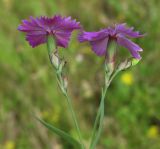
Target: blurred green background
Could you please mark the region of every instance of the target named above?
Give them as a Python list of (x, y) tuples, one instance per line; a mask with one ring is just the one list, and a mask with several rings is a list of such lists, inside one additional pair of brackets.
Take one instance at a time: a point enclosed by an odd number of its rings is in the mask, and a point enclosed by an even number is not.
[[(112, 24), (126, 22), (129, 26), (133, 26), (143, 33), (147, 33), (146, 38), (135, 40), (145, 50), (142, 54), (143, 59), (137, 66), (118, 75), (113, 82), (108, 92), (106, 100), (106, 107), (103, 133), (97, 149), (160, 149), (160, 61), (160, 0), (33, 0), (0, 0), (0, 149), (72, 149), (72, 147), (63, 140), (52, 134), (45, 128), (35, 120), (33, 116), (36, 115), (40, 117), (71, 134), (72, 136), (77, 137), (67, 106), (65, 98), (62, 95), (57, 85), (56, 78), (49, 61), (45, 44), (33, 49), (31, 48), (25, 40), (24, 34), (17, 31), (17, 27), (23, 19), (29, 18), (29, 16), (39, 16), (43, 15), (52, 16), (56, 14), (61, 14), (65, 16), (71, 15), (83, 24), (84, 28), (88, 31), (98, 30)], [(66, 72), (69, 76), (69, 92), (73, 99), (73, 104), (76, 111), (86, 144), (88, 144), (95, 116), (99, 103), (100, 89), (103, 84), (103, 65), (104, 59), (98, 57), (92, 52), (88, 44), (79, 44), (76, 38), (77, 32), (74, 32), (72, 40), (68, 49), (62, 49), (61, 53), (67, 60), (67, 65)]]

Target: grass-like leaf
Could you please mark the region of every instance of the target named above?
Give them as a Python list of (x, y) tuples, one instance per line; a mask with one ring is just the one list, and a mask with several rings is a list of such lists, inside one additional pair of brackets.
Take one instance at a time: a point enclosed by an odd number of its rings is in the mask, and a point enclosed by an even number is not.
[(53, 132), (54, 133), (61, 137), (62, 139), (66, 140), (66, 141), (74, 146), (75, 146), (76, 149), (81, 149), (81, 144), (75, 139), (65, 132), (61, 130), (46, 122), (36, 117), (37, 120), (47, 128)]

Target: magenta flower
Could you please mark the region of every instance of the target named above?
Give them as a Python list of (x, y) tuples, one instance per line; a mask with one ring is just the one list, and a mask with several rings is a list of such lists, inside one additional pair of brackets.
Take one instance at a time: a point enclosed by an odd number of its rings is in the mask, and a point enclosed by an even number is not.
[(18, 30), (23, 31), (21, 32), (26, 32), (26, 39), (32, 47), (35, 47), (39, 45), (47, 42), (47, 37), (49, 36), (53, 36), (56, 42), (56, 46), (58, 46), (66, 48), (68, 45), (72, 31), (76, 29), (80, 29), (80, 23), (75, 20), (71, 20), (71, 17), (67, 17), (55, 16), (51, 18), (45, 17), (36, 18), (30, 17), (30, 20), (22, 20), (22, 24), (20, 26), (19, 24)]
[(141, 47), (140, 47), (136, 44), (130, 40), (129, 41), (128, 37), (133, 38), (137, 38), (142, 37), (145, 35), (141, 35), (138, 31), (133, 31), (134, 28), (133, 27), (131, 28), (126, 27), (126, 26), (125, 22), (124, 24), (115, 25), (115, 27), (109, 27), (101, 30), (97, 32), (88, 32), (82, 31), (79, 36), (78, 38), (80, 42), (89, 41), (92, 47), (92, 49), (98, 56), (102, 56), (107, 55), (107, 48), (109, 44), (111, 41), (115, 41), (118, 45), (122, 46), (128, 49), (133, 57), (137, 59), (140, 59), (141, 57), (139, 53), (141, 51), (143, 51)]

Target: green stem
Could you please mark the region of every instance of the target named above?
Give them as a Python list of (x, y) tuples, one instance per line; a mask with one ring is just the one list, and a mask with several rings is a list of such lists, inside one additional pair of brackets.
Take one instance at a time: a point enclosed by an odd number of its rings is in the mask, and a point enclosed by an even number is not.
[[(100, 104), (96, 118), (95, 125), (94, 123), (94, 128), (91, 142), (90, 147), (90, 149), (94, 149), (96, 145), (97, 144), (100, 137), (101, 132), (102, 130), (104, 115), (104, 101), (105, 97), (108, 87), (105, 86), (104, 92), (102, 92), (101, 100)], [(97, 131), (96, 129), (98, 125), (98, 121), (99, 122), (99, 126)]]
[(70, 97), (68, 95), (66, 88), (64, 87), (64, 83), (62, 77), (62, 73), (58, 72), (55, 74), (57, 74), (57, 78), (59, 83), (60, 89), (61, 87), (62, 92), (66, 98), (67, 99), (68, 107), (70, 111), (72, 118), (74, 122), (75, 127), (78, 135), (81, 146), (82, 149), (85, 149), (84, 145), (82, 139), (83, 141), (82, 137), (79, 125), (78, 124), (75, 112), (74, 112)]
[[(66, 97), (69, 109), (71, 113), (73, 121), (74, 121), (74, 126), (75, 124), (76, 129), (79, 139), (79, 140), (81, 144), (81, 149), (85, 149), (84, 145), (82, 139), (83, 141), (81, 133), (77, 120), (75, 112), (74, 112), (70, 97), (68, 95), (66, 87), (65, 89), (64, 81), (63, 77), (62, 70), (61, 70), (58, 68), (60, 67), (56, 68), (56, 74), (59, 86), (64, 96)], [(55, 67), (52, 61), (52, 58), (53, 50), (57, 50), (55, 44), (56, 46), (54, 39), (52, 37), (48, 37), (47, 47), (48, 51), (49, 58), (52, 65), (55, 70)]]
[[(90, 149), (92, 149), (92, 144), (93, 144), (96, 133), (96, 129), (98, 125), (100, 114), (100, 108), (102, 104), (102, 99), (100, 103), (100, 104), (96, 117), (93, 129), (92, 137), (91, 138)], [(102, 91), (103, 93), (103, 90)]]
[(82, 146), (82, 149), (85, 149), (84, 145), (82, 139), (83, 141), (81, 133), (77, 120), (75, 112), (74, 112), (70, 97), (68, 95), (66, 91), (64, 94), (67, 100), (68, 105), (73, 119), (77, 132), (79, 139), (80, 142)]
[(65, 97), (66, 97), (68, 105), (72, 118), (74, 122), (75, 127), (79, 138), (79, 140), (81, 144), (81, 148), (84, 149), (85, 149), (84, 145), (82, 139), (83, 141), (81, 133), (77, 120), (75, 112), (74, 112), (70, 97), (68, 95), (66, 88), (64, 87), (64, 83), (62, 75), (62, 72), (57, 71), (56, 76), (57, 74), (57, 79), (61, 90)]
[[(97, 144), (101, 134), (103, 126), (104, 112), (104, 103), (106, 94), (109, 86), (114, 77), (117, 75), (118, 71), (116, 71), (109, 76), (107, 76), (108, 78), (107, 77), (108, 81), (105, 84), (104, 89), (102, 91), (100, 106), (99, 107), (96, 118), (94, 125), (93, 132), (90, 145), (90, 149), (95, 149), (96, 145)], [(98, 127), (98, 130), (95, 129)], [(98, 126), (99, 123), (99, 128)]]

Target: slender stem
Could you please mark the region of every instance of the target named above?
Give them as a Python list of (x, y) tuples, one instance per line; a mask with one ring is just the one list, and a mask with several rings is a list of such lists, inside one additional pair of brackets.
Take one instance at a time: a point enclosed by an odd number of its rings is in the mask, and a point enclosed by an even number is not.
[(92, 137), (91, 138), (90, 149), (92, 149), (92, 144), (93, 144), (96, 133), (96, 129), (98, 125), (99, 118), (100, 114), (100, 108), (102, 104), (102, 100), (101, 100), (99, 109), (98, 110), (95, 121), (93, 129)]
[[(114, 72), (105, 79), (109, 80), (105, 83), (104, 89), (102, 91), (100, 106), (99, 107), (96, 118), (94, 125), (93, 132), (90, 145), (90, 149), (95, 149), (96, 144), (97, 144), (100, 137), (100, 135), (102, 131), (103, 126), (104, 112), (104, 103), (106, 94), (109, 86), (114, 77), (116, 76), (119, 71), (116, 71)], [(98, 129), (96, 132), (96, 128), (98, 127)], [(99, 123), (99, 127), (98, 125)]]
[[(57, 48), (54, 40), (52, 37), (48, 37), (47, 47), (48, 51), (48, 53), (51, 64), (56, 71), (56, 73), (58, 84), (64, 96), (66, 97), (69, 109), (71, 113), (73, 121), (74, 121), (74, 126), (75, 124), (76, 129), (79, 139), (79, 140), (81, 144), (81, 149), (85, 149), (84, 145), (82, 139), (83, 141), (81, 133), (77, 120), (75, 112), (74, 112), (70, 97), (68, 95), (64, 80), (63, 75), (62, 69), (60, 69), (61, 64), (60, 61), (59, 57), (54, 57), (57, 58), (58, 58), (58, 65), (56, 60), (55, 64), (52, 60), (53, 60), (52, 57), (54, 53), (53, 54), (53, 50), (56, 50), (57, 52)], [(56, 64), (56, 68), (55, 66)]]
[(61, 90), (63, 94), (66, 98), (67, 99), (68, 107), (70, 111), (72, 118), (74, 122), (75, 127), (79, 138), (79, 140), (81, 144), (81, 148), (84, 149), (85, 149), (83, 142), (83, 141), (79, 125), (78, 124), (75, 112), (74, 112), (70, 97), (68, 95), (66, 88), (64, 87), (64, 83), (62, 75), (62, 73), (57, 71), (56, 76), (57, 74), (57, 79)]
[(66, 91), (64, 94), (67, 100), (68, 105), (73, 119), (77, 132), (80, 142), (82, 146), (82, 149), (85, 149), (84, 145), (82, 139), (83, 141), (81, 133), (77, 120), (75, 112), (74, 112), (70, 97), (68, 95)]
[(79, 138), (79, 140), (81, 144), (81, 148), (84, 149), (85, 149), (83, 142), (83, 141), (79, 125), (78, 124), (75, 112), (74, 112), (70, 97), (68, 95), (66, 88), (64, 86), (64, 82), (62, 74), (62, 72), (57, 71), (56, 75), (57, 73), (57, 78), (59, 83), (60, 89), (61, 87), (62, 92), (66, 98), (67, 99), (68, 107), (70, 111), (72, 118), (74, 122), (75, 127)]
[[(94, 124), (94, 129), (95, 129), (93, 133), (91, 142), (90, 147), (90, 149), (94, 149), (97, 143), (99, 138), (100, 138), (100, 135), (102, 130), (104, 115), (104, 101), (105, 97), (108, 87), (106, 86), (105, 85), (104, 92), (102, 92), (101, 100), (100, 104), (96, 118), (95, 125)], [(99, 126), (97, 132), (96, 131), (96, 130), (98, 123), (98, 119), (99, 121)], [(95, 137), (96, 135), (96, 139)]]

